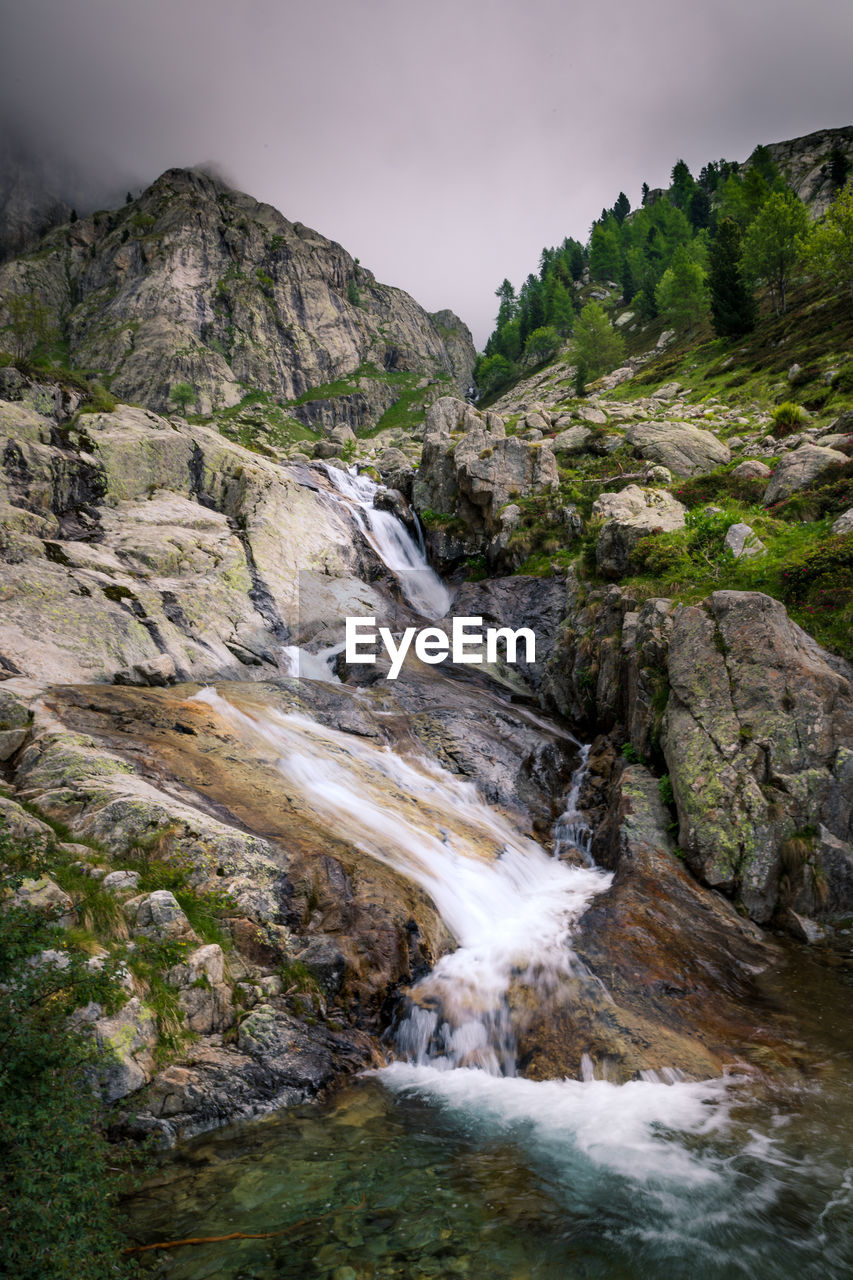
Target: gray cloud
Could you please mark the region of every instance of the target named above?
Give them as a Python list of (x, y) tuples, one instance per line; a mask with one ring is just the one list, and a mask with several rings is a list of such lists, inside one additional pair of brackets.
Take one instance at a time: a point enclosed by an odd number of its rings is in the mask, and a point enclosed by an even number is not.
[(539, 249), (568, 235), (586, 238), (591, 220), (624, 189), (635, 204), (643, 181), (662, 186), (679, 156), (696, 170), (710, 158), (744, 159), (755, 145), (852, 122), (849, 57), (853, 41), (853, 10), (835, 0), (706, 0), (648, 0), (644, 5), (618, 0), (596, 7), (567, 0), (226, 0), (14, 0), (4, 20), (4, 75), (0, 83), (0, 113), (33, 152), (77, 177), (79, 191), (100, 202), (148, 182), (169, 166), (214, 162), (240, 187), (344, 244), (383, 280), (404, 287), (431, 310), (450, 305), (470, 324), (481, 344), (494, 320), (494, 290), (505, 275), (517, 284), (537, 266)]

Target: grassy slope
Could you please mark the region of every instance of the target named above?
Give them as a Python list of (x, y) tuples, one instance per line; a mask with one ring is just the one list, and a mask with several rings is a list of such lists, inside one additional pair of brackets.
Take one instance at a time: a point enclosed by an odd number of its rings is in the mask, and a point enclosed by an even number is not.
[[(698, 600), (717, 589), (759, 590), (784, 601), (792, 617), (826, 647), (853, 660), (853, 537), (832, 536), (831, 526), (836, 517), (853, 506), (853, 436), (843, 449), (852, 459), (821, 476), (811, 486), (769, 510), (760, 503), (767, 481), (745, 481), (730, 474), (742, 459), (754, 455), (748, 446), (734, 455), (732, 464), (692, 480), (676, 479), (669, 489), (690, 511), (687, 530), (644, 538), (633, 560), (633, 573), (621, 583), (638, 599), (661, 595), (685, 602)], [(811, 415), (804, 426), (827, 426), (853, 406), (853, 309), (845, 297), (817, 293), (802, 281), (794, 288), (787, 315), (776, 317), (764, 299), (761, 318), (754, 332), (739, 340), (717, 339), (707, 321), (691, 340), (681, 335), (628, 381), (599, 398), (605, 412), (649, 396), (665, 382), (679, 381), (687, 404), (709, 403), (707, 426), (723, 439), (739, 435), (756, 443), (772, 429), (780, 440), (778, 455), (761, 457), (771, 468), (784, 449), (783, 431), (766, 424), (778, 404), (793, 400)], [(581, 545), (568, 541), (561, 509), (572, 502), (588, 523), (593, 501), (602, 491), (615, 491), (631, 481), (610, 478), (638, 468), (632, 449), (626, 444), (606, 456), (583, 454), (560, 463), (560, 489), (553, 497), (522, 500), (523, 523), (513, 536), (520, 572), (546, 574), (574, 562), (588, 581), (598, 581), (594, 552), (598, 529), (589, 522)], [(766, 547), (764, 555), (738, 561), (722, 546), (728, 526), (741, 521), (750, 525)], [(640, 354), (653, 346), (663, 326), (659, 321), (628, 337), (627, 354)], [(745, 424), (722, 419), (728, 409), (741, 414)], [(563, 383), (566, 357), (551, 367)], [(564, 406), (575, 404), (566, 387)], [(721, 509), (708, 515), (708, 505)]]

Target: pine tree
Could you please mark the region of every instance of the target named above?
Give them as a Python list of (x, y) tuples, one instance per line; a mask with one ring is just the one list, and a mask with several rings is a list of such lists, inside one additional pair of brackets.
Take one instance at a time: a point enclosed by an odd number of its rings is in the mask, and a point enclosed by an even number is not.
[(715, 332), (722, 337), (739, 337), (753, 330), (756, 320), (755, 301), (743, 278), (741, 263), (742, 254), (740, 229), (734, 219), (726, 218), (720, 223), (710, 254), (709, 283), (710, 290), (712, 321)]
[(630, 211), (630, 201), (624, 192), (620, 191), (619, 195), (615, 203), (612, 211), (614, 216), (619, 224), (621, 226)]
[(671, 266), (667, 268), (656, 290), (656, 299), (659, 310), (674, 327), (680, 328), (687, 323), (692, 337), (695, 324), (707, 310), (708, 302), (704, 273), (698, 263), (694, 261), (685, 246), (678, 246), (675, 251)]

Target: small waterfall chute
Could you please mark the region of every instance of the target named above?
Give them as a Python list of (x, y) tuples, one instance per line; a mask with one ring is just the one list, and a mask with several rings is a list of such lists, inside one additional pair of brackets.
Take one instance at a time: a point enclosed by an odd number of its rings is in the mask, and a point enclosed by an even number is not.
[(428, 563), (422, 538), (417, 542), (394, 513), (376, 508), (374, 502), (378, 487), (368, 476), (357, 473), (355, 466), (345, 470), (324, 464), (323, 469), (335, 491), (351, 510), (360, 528), (376, 553), (397, 580), (408, 604), (421, 615), (432, 620), (445, 617), (451, 604), (452, 594)]

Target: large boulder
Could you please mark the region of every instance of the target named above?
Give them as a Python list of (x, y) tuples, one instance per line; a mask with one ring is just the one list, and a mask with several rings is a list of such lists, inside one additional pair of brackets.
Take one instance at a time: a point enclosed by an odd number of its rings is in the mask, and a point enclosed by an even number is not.
[[(767, 1018), (759, 1032), (745, 1009), (753, 991), (754, 976), (774, 955), (755, 926), (742, 918), (722, 897), (700, 886), (679, 861), (669, 828), (670, 819), (659, 798), (659, 781), (640, 765), (628, 767), (605, 787), (605, 805), (597, 826), (594, 853), (599, 864), (615, 870), (612, 885), (592, 900), (572, 933), (571, 947), (579, 962), (571, 964), (571, 977), (543, 990), (536, 1006), (523, 1017), (518, 1041), (527, 1077), (581, 1076), (583, 1065), (598, 1078), (622, 1082), (653, 1071), (665, 1079), (717, 1076), (731, 1060), (785, 1053), (784, 1030)], [(598, 771), (595, 748), (590, 758), (592, 772)]]
[(831, 465), (849, 461), (846, 455), (837, 450), (813, 444), (804, 444), (792, 452), (782, 457), (773, 473), (763, 497), (763, 505), (770, 506), (791, 496), (794, 492), (807, 487)]
[(661, 464), (680, 476), (690, 476), (712, 470), (729, 462), (731, 458), (730, 448), (711, 433), (686, 422), (663, 421), (649, 421), (630, 424), (625, 433), (627, 441), (641, 458)]
[(429, 510), (458, 518), (474, 538), (484, 542), (501, 532), (501, 508), (512, 499), (550, 491), (557, 487), (559, 479), (555, 457), (546, 441), (532, 441), (506, 436), (503, 419), (495, 413), (482, 414), (469, 404), (450, 397), (443, 397), (430, 407), (427, 414), (421, 465), (413, 484), (413, 500), (419, 511)]
[(666, 491), (629, 486), (618, 493), (604, 493), (593, 503), (592, 514), (604, 521), (596, 546), (596, 561), (603, 576), (617, 578), (624, 575), (629, 567), (630, 555), (640, 538), (652, 532), (668, 532), (684, 527), (686, 508)]
[(679, 843), (694, 871), (707, 883), (738, 895), (754, 919), (767, 921), (779, 901), (786, 842), (800, 835), (806, 840), (819, 823), (845, 847), (853, 838), (853, 667), (829, 654), (790, 619), (781, 603), (761, 594), (721, 590), (700, 605), (678, 608), (674, 614), (667, 669), (671, 690), (663, 724), (662, 745), (671, 778), (679, 822)]
[[(0, 672), (56, 682), (118, 681), (129, 684), (164, 684), (177, 679), (250, 678), (287, 672), (282, 650), (296, 624), (310, 615), (300, 590), (300, 574), (311, 573), (315, 591), (344, 592), (363, 600), (377, 596), (357, 578), (373, 554), (357, 535), (347, 510), (296, 474), (226, 440), (217, 433), (128, 406), (84, 416), (69, 424), (40, 415), (22, 402), (0, 402)], [(12, 723), (0, 704), (0, 755), (7, 756), (20, 746), (24, 724)], [(321, 602), (315, 616), (337, 616), (353, 609)]]

